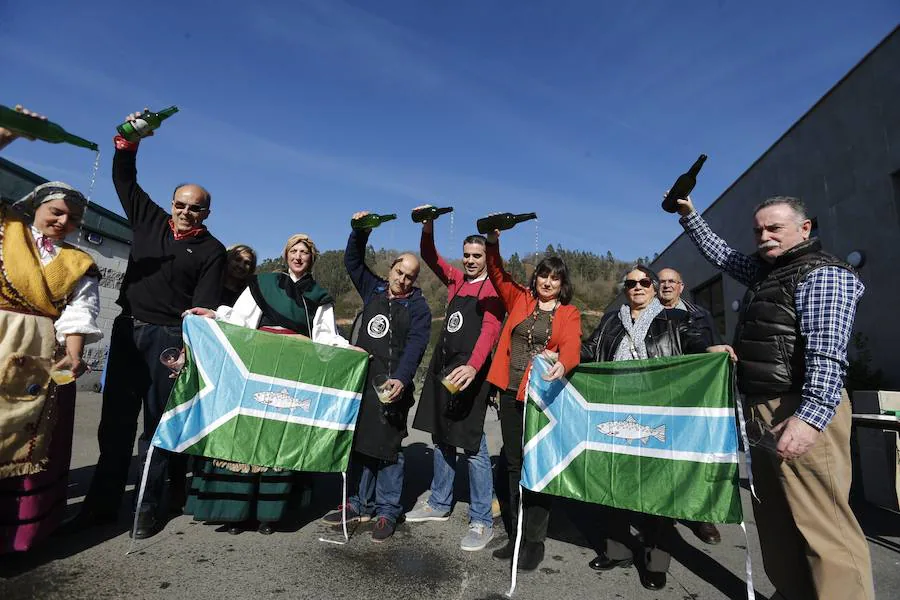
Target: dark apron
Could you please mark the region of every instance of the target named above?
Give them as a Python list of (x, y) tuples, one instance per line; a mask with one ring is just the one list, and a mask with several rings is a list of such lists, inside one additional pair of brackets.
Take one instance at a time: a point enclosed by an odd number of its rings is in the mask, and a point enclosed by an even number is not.
[(402, 441), (407, 435), (406, 423), (409, 410), (414, 402), (414, 386), (410, 385), (405, 388), (400, 398), (389, 404), (381, 404), (372, 384), (374, 377), (380, 374), (392, 375), (405, 346), (410, 322), (408, 310), (397, 302), (391, 303), (385, 295), (376, 296), (365, 306), (354, 327), (353, 343), (372, 355), (356, 426), (353, 449), (365, 455), (396, 463)]
[(434, 443), (457, 447), (472, 452), (477, 452), (480, 448), (491, 385), (486, 380), (489, 364), (483, 365), (468, 388), (453, 397), (441, 382), (443, 375), (453, 368), (466, 364), (481, 333), (483, 310), (476, 296), (457, 296), (453, 297), (448, 305), (442, 335), (433, 353), (425, 379), (419, 405), (413, 423), (413, 428), (432, 433)]

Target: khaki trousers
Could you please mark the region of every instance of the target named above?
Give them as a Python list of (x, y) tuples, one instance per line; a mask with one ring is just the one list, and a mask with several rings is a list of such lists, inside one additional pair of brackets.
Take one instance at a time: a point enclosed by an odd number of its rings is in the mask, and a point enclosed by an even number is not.
[[(849, 505), (851, 474), (850, 446), (851, 408), (846, 391), (842, 391), (841, 401), (834, 417), (808, 452), (793, 461), (783, 461), (777, 455), (755, 447), (751, 448), (752, 471), (756, 491), (760, 501), (753, 504), (765, 571), (778, 593), (787, 600), (874, 600), (873, 578), (867, 541)], [(747, 397), (745, 407), (748, 419), (758, 419), (772, 427), (792, 416), (800, 404), (800, 394), (786, 394), (780, 398)]]

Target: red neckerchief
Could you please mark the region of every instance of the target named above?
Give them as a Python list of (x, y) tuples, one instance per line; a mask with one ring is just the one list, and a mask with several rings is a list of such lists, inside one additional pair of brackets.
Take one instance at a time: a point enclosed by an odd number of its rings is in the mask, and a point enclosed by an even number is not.
[(202, 225), (192, 228), (185, 232), (178, 232), (175, 227), (173, 219), (169, 218), (168, 222), (170, 229), (172, 232), (175, 240), (178, 241), (194, 237), (206, 231), (206, 227)]

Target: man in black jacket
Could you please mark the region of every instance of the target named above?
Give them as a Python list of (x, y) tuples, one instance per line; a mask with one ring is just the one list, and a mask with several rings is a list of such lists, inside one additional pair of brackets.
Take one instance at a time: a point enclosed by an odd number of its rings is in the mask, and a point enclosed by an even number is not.
[[(136, 157), (138, 145), (116, 135), (113, 165), (113, 182), (133, 232), (133, 243), (118, 302), (123, 311), (113, 324), (98, 437), (100, 457), (83, 509), (71, 528), (75, 529), (116, 520), (127, 478), (139, 411), (144, 407), (144, 428), (139, 440), (142, 460), (161, 417), (174, 381), (168, 368), (161, 363), (160, 354), (168, 348), (182, 349), (181, 314), (193, 306), (216, 309), (221, 293), (225, 263), (225, 248), (202, 224), (209, 215), (211, 197), (207, 190), (197, 184), (181, 184), (174, 190), (170, 214), (157, 205), (137, 183)], [(157, 449), (152, 456), (143, 503), (140, 507), (135, 537), (141, 539), (152, 536), (160, 529), (162, 504), (171, 453)], [(173, 485), (179, 485), (178, 476), (173, 476)], [(134, 121), (137, 112), (127, 118)]]
[(659, 290), (658, 297), (661, 304), (668, 309), (677, 309), (686, 311), (691, 315), (695, 323), (701, 324), (708, 329), (713, 337), (713, 342), (717, 345), (722, 343), (721, 338), (713, 317), (708, 309), (694, 302), (689, 301), (682, 296), (685, 287), (681, 274), (672, 268), (664, 268), (659, 271)]

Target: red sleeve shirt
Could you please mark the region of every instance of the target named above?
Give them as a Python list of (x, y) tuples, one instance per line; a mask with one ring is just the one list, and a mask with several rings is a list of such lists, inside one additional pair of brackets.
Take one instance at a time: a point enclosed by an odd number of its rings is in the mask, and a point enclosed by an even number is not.
[(483, 312), (483, 320), (480, 333), (467, 364), (479, 371), (484, 365), (499, 338), (501, 326), (505, 313), (505, 308), (490, 280), (466, 281), (462, 271), (451, 265), (440, 256), (434, 245), (433, 236), (423, 232), (420, 243), (420, 253), (424, 261), (448, 288), (448, 303), (454, 296), (477, 296)]

